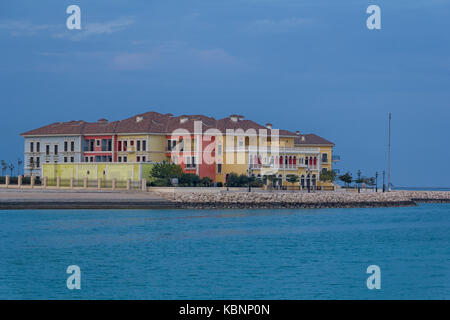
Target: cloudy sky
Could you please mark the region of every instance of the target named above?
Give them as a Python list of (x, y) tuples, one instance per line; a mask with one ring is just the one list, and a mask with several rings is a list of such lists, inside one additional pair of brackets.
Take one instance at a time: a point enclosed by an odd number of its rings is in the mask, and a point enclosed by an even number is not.
[[(343, 157), (337, 168), (355, 173), (359, 168), (367, 176), (386, 168), (387, 112), (393, 113), (392, 146), (392, 183), (397, 186), (450, 186), (450, 171), (446, 168), (450, 158), (450, 0), (387, 1), (329, 0), (192, 0), (188, 1), (110, 0), (1, 0), (0, 5), (0, 100), (2, 124), (0, 128), (0, 159), (15, 161), (23, 154), (23, 141), (19, 133), (57, 121), (80, 120), (95, 121), (101, 118), (115, 120), (152, 110), (177, 114), (205, 114), (217, 117), (238, 113), (261, 123), (272, 122), (274, 127), (316, 133), (336, 143), (336, 153)], [(371, 3), (381, 6), (382, 30), (369, 31), (366, 27), (366, 9)], [(74, 3), (81, 7), (82, 30), (68, 30), (66, 8)]]

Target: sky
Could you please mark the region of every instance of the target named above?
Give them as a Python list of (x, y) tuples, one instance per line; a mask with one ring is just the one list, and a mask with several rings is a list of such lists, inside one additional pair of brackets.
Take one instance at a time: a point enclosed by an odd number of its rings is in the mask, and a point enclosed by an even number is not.
[[(22, 132), (55, 122), (77, 120), (95, 121), (101, 118), (118, 120), (149, 111), (176, 114), (203, 114), (219, 118), (237, 113), (263, 124), (270, 122), (277, 128), (317, 134), (335, 143), (335, 154), (342, 156), (336, 167), (341, 173), (361, 170), (363, 175), (370, 176), (387, 169), (388, 112), (392, 112), (392, 182), (394, 186), (450, 187), (450, 172), (447, 168), (450, 157), (450, 0), (392, 0), (388, 1), (330, 0), (193, 0), (187, 1), (113, 0), (1, 0), (0, 5), (0, 105), (1, 110), (0, 143), (0, 159), (14, 163), (23, 156)], [(366, 27), (367, 7), (374, 4), (381, 8), (381, 30), (370, 30)], [(81, 8), (81, 30), (68, 30), (66, 8), (74, 3)]]

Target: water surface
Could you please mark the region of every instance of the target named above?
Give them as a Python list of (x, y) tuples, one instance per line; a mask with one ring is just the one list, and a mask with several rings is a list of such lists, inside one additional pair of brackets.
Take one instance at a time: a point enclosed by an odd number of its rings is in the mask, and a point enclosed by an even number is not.
[[(450, 299), (450, 204), (424, 204), (417, 207), (393, 208), (246, 210), (33, 210), (0, 211), (0, 299), (331, 299)], [(66, 286), (66, 268), (70, 265), (79, 265), (82, 273), (81, 290), (68, 290)], [(381, 266), (381, 290), (368, 290), (366, 286), (366, 268), (373, 264)]]

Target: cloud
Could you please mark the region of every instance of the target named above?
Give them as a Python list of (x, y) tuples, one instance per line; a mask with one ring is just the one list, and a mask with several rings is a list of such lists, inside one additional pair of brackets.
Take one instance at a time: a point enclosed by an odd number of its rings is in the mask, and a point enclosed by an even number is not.
[(60, 38), (66, 38), (77, 41), (91, 36), (100, 35), (105, 35), (110, 34), (121, 31), (125, 29), (129, 26), (135, 24), (135, 19), (132, 17), (124, 17), (119, 19), (107, 22), (98, 22), (88, 23), (84, 26), (82, 25), (82, 30), (66, 30), (66, 32), (62, 33), (55, 34), (54, 36)]
[(82, 30), (68, 30), (64, 24), (58, 25), (38, 24), (34, 24), (28, 21), (18, 20), (0, 20), (0, 30), (7, 30), (11, 36), (34, 36), (39, 34), (43, 34), (55, 38), (62, 38), (77, 41), (93, 36), (106, 35), (121, 31), (125, 29), (136, 22), (133, 17), (124, 17), (118, 19), (106, 22), (97, 22), (87, 23), (81, 26)]
[(53, 26), (45, 24), (33, 24), (27, 21), (19, 20), (0, 20), (0, 30), (5, 30), (9, 32), (11, 36), (32, 36), (37, 34), (40, 32), (47, 30), (52, 30)]
[(247, 25), (246, 30), (249, 32), (257, 32), (268, 33), (266, 32), (275, 33), (280, 33), (289, 32), (297, 29), (313, 22), (312, 19), (292, 17), (293, 18), (287, 18), (279, 20), (267, 19), (257, 20), (252, 22)]
[(116, 70), (151, 70), (161, 68), (165, 69), (172, 68), (183, 69), (193, 67), (229, 67), (240, 63), (239, 59), (231, 55), (221, 48), (201, 49), (192, 48), (183, 42), (167, 42), (153, 47), (145, 51), (137, 52), (124, 52), (114, 55), (111, 61), (111, 67)]

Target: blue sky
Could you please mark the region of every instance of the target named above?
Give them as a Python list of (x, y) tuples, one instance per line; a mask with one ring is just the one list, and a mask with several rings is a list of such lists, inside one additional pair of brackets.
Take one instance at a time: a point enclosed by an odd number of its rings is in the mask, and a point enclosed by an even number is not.
[[(272, 122), (275, 127), (317, 134), (333, 141), (342, 160), (337, 167), (355, 173), (359, 168), (366, 176), (386, 168), (387, 112), (393, 113), (392, 146), (392, 183), (398, 186), (450, 186), (450, 171), (446, 169), (450, 158), (449, 137), (450, 99), (450, 0), (337, 1), (333, 0), (228, 0), (154, 1), (92, 0), (48, 1), (5, 0), (0, 2), (0, 99), (2, 123), (0, 130), (0, 159), (13, 161), (22, 156), (23, 139), (18, 135), (24, 131), (57, 121), (80, 120), (95, 121), (100, 118), (115, 120), (151, 110), (181, 114), (200, 113), (218, 117), (238, 113), (261, 123)], [(382, 18), (382, 30), (369, 31), (366, 27), (366, 8), (371, 4), (380, 5)], [(73, 4), (81, 6), (82, 30), (67, 30), (66, 25), (66, 7)]]

